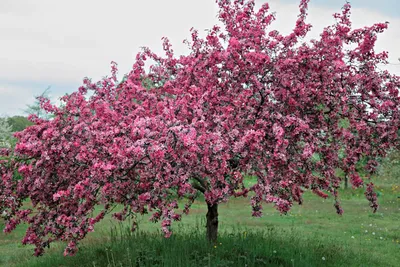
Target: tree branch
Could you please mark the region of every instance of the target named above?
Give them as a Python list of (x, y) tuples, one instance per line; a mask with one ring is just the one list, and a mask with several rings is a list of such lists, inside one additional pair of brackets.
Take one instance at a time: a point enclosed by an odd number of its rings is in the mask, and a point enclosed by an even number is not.
[(192, 183), (192, 187), (197, 190), (204, 194), (206, 190), (201, 185), (196, 183)]
[(209, 188), (208, 187), (207, 183), (204, 179), (197, 175), (194, 175), (193, 177), (196, 181), (200, 183), (201, 186), (205, 189)]

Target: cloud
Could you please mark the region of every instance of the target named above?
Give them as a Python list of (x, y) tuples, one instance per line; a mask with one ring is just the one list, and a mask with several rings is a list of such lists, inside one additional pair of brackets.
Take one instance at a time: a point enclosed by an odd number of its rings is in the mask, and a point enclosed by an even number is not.
[[(2, 38), (0, 45), (0, 84), (3, 88), (0, 92), (0, 113), (13, 112), (25, 107), (26, 102), (32, 100), (33, 94), (41, 94), (50, 84), (55, 95), (62, 95), (77, 89), (83, 78), (87, 76), (97, 80), (110, 73), (110, 61), (116, 61), (119, 65), (120, 75), (129, 72), (136, 54), (142, 46), (147, 46), (157, 53), (163, 52), (161, 39), (164, 35), (169, 38), (177, 55), (189, 52), (182, 41), (190, 37), (189, 28), (194, 27), (204, 34), (204, 29), (208, 29), (218, 22), (216, 17), (217, 7), (214, 0), (116, 0), (112, 1), (98, 0), (75, 0), (63, 1), (43, 0), (39, 1), (19, 0), (1, 0), (0, 5), (0, 34)], [(394, 17), (381, 12), (366, 8), (362, 8), (357, 7), (352, 10), (354, 27), (368, 25), (374, 22), (390, 21), (390, 29), (380, 36), (377, 44), (378, 50), (386, 50), (390, 52), (390, 61), (395, 62), (400, 55), (400, 31), (400, 16)], [(308, 20), (314, 25), (311, 37), (317, 37), (324, 26), (333, 23), (332, 13), (340, 11), (343, 2), (330, 0), (331, 5), (322, 5), (320, 1), (311, 1)], [(271, 11), (277, 11), (277, 20), (272, 27), (287, 33), (293, 28), (298, 12), (298, 1), (271, 0)], [(400, 75), (400, 66), (392, 65), (388, 69)], [(13, 91), (12, 95), (4, 93), (5, 89)], [(38, 84), (33, 90), (30, 84)], [(258, 5), (264, 1), (257, 0)]]
[[(353, 0), (349, 1), (353, 8), (364, 8), (378, 12), (387, 16), (395, 17), (399, 17), (400, 3), (398, 0), (385, 0), (381, 1), (371, 0)], [(347, 0), (311, 0), (311, 5), (318, 5), (324, 7), (330, 7), (338, 9), (345, 4)], [(280, 0), (280, 2), (293, 3), (298, 3), (298, 0)]]
[(78, 88), (79, 84), (54, 84), (52, 85), (37, 83), (30, 81), (11, 82), (9, 81), (4, 83), (0, 81), (0, 117), (6, 116), (21, 115), (27, 115), (26, 111), (28, 105), (34, 104), (36, 100), (35, 97), (41, 95), (45, 92), (48, 87), (49, 89), (46, 95), (50, 98), (51, 102), (52, 103), (60, 104), (59, 100), (61, 96), (65, 95), (66, 92), (71, 92), (77, 88)]
[(11, 116), (17, 114), (24, 114), (23, 110), (28, 104), (32, 104), (34, 101), (33, 95), (26, 94), (26, 88), (22, 87), (5, 85), (0, 84), (0, 114), (1, 117), (6, 116)]
[[(41, 1), (19, 1), (20, 6), (15, 5), (15, 9), (9, 8), (9, 12), (0, 17), (0, 33), (4, 40), (0, 45), (0, 60), (6, 63), (0, 66), (0, 79), (24, 79), (29, 80), (59, 82), (81, 81), (83, 77), (88, 76), (98, 79), (109, 73), (111, 60), (117, 61), (124, 73), (129, 71), (133, 62), (133, 58), (142, 46), (149, 46), (157, 52), (161, 51), (161, 37), (168, 36), (172, 41), (177, 52), (184, 50), (183, 39), (190, 36), (189, 29), (193, 26), (201, 29), (213, 24), (215, 13), (214, 1), (183, 1), (179, 0), (171, 1), (111, 1), (59, 1), (43, 0)], [(32, 13), (22, 17), (17, 15), (17, 9), (26, 5), (32, 9)]]

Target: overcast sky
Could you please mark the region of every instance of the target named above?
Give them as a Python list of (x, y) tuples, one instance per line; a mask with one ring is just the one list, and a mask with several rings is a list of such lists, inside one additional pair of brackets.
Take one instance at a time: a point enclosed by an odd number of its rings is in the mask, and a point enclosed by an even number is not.
[[(76, 91), (85, 76), (97, 80), (110, 73), (110, 61), (116, 61), (119, 65), (120, 75), (129, 72), (136, 54), (142, 46), (147, 46), (157, 53), (162, 53), (161, 37), (165, 36), (169, 38), (177, 55), (189, 52), (181, 41), (190, 37), (189, 29), (193, 27), (204, 33), (204, 29), (208, 29), (218, 22), (216, 18), (217, 6), (214, 0), (83, 0), (0, 0), (0, 115), (10, 115), (23, 114), (26, 105), (34, 103), (34, 96), (40, 94), (49, 86), (53, 101), (66, 93)], [(400, 0), (352, 0), (352, 19), (354, 27), (371, 25), (372, 23), (390, 21), (389, 29), (378, 37), (377, 51), (389, 51), (391, 65), (386, 67), (392, 72), (400, 75), (400, 33)], [(346, 0), (311, 0), (308, 21), (312, 23), (313, 27), (310, 37), (317, 37), (323, 27), (333, 23), (332, 13), (339, 12)], [(277, 19), (271, 26), (287, 34), (293, 27), (298, 13), (298, 0), (269, 0), (271, 10), (277, 12)], [(258, 6), (268, 0), (257, 0)]]

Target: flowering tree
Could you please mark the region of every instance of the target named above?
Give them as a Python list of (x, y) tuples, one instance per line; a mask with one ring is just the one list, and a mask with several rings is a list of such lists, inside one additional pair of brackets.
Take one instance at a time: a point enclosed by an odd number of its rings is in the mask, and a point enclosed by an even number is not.
[[(308, 1), (301, 0), (300, 14), (292, 33), (286, 36), (268, 28), (275, 18), (267, 3), (255, 11), (254, 2), (219, 0), (219, 17), (225, 29), (214, 26), (203, 40), (193, 29), (190, 55), (175, 57), (167, 38), (163, 44), (166, 55), (161, 57), (146, 49), (137, 56), (132, 70), (120, 84), (116, 79), (117, 66), (112, 63), (112, 76), (95, 83), (86, 78), (78, 91), (62, 98), (63, 106), (57, 108), (41, 97), (41, 107), (53, 116), (52, 121), (31, 116), (34, 125), (16, 134), (18, 142), (14, 151), (3, 151), (2, 180), (0, 187), (0, 209), (6, 221), (5, 232), (11, 232), (21, 221), (30, 224), (22, 243), (36, 245), (35, 255), (41, 255), (50, 243), (56, 240), (69, 241), (65, 254), (75, 254), (78, 242), (110, 211), (116, 219), (123, 220), (136, 214), (152, 213), (151, 221), (160, 221), (165, 236), (171, 236), (171, 222), (181, 219), (182, 213), (188, 213), (198, 193), (203, 194), (208, 207), (207, 218), (207, 237), (211, 242), (217, 240), (218, 222), (218, 205), (232, 197), (251, 195), (252, 216), (262, 216), (262, 203), (273, 203), (280, 212), (287, 213), (295, 202), (302, 203), (302, 192), (307, 189), (324, 198), (332, 193), (337, 213), (342, 214), (337, 191), (341, 181), (334, 170), (340, 168), (348, 174), (354, 188), (365, 184), (354, 167), (360, 158), (366, 156), (370, 159), (365, 168), (372, 174), (377, 166), (376, 157), (385, 155), (389, 148), (398, 146), (400, 78), (378, 69), (377, 64), (386, 63), (387, 52), (375, 53), (374, 46), (377, 35), (389, 26), (381, 23), (359, 29), (351, 29), (349, 4), (345, 5), (341, 14), (335, 14), (336, 23), (324, 29), (319, 39), (307, 44), (301, 42), (312, 26), (305, 22)], [(372, 183), (367, 183), (365, 194), (375, 212), (378, 206)], [(257, 176), (257, 183), (248, 189), (243, 182), (244, 174)], [(147, 73), (144, 68), (145, 61), (150, 58), (156, 62)], [(30, 199), (34, 208), (28, 210), (22, 206), (25, 199)], [(19, 181), (12, 177), (16, 168), (22, 177)], [(100, 205), (104, 208), (97, 214), (93, 214), (94, 208)], [(118, 203), (123, 210), (112, 211)]]

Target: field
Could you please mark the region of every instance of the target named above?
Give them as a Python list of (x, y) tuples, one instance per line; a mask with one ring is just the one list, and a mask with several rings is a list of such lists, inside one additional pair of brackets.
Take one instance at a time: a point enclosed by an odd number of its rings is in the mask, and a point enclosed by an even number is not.
[[(159, 229), (159, 225), (148, 222), (146, 216), (140, 218), (139, 230), (133, 235), (128, 230), (128, 224), (118, 224), (108, 217), (102, 221), (81, 245), (78, 254), (74, 257), (63, 257), (62, 252), (64, 244), (55, 244), (43, 257), (37, 258), (31, 256), (33, 247), (21, 245), (20, 241), (24, 232), (24, 225), (9, 235), (0, 234), (0, 266), (400, 266), (400, 197), (400, 186), (395, 169), (382, 173), (376, 181), (380, 207), (377, 213), (373, 214), (364, 197), (362, 188), (355, 190), (349, 189), (340, 191), (344, 212), (341, 217), (335, 213), (332, 197), (325, 200), (306, 192), (304, 205), (294, 207), (288, 215), (281, 215), (270, 205), (264, 207), (264, 216), (260, 218), (252, 218), (248, 199), (238, 198), (220, 206), (220, 237), (217, 246), (209, 246), (205, 240), (205, 219), (206, 207), (201, 199), (195, 203), (189, 216), (183, 217), (182, 222), (174, 224), (174, 235), (169, 239), (162, 238)], [(0, 220), (0, 228), (4, 225)], [(248, 183), (255, 182), (250, 179)]]

